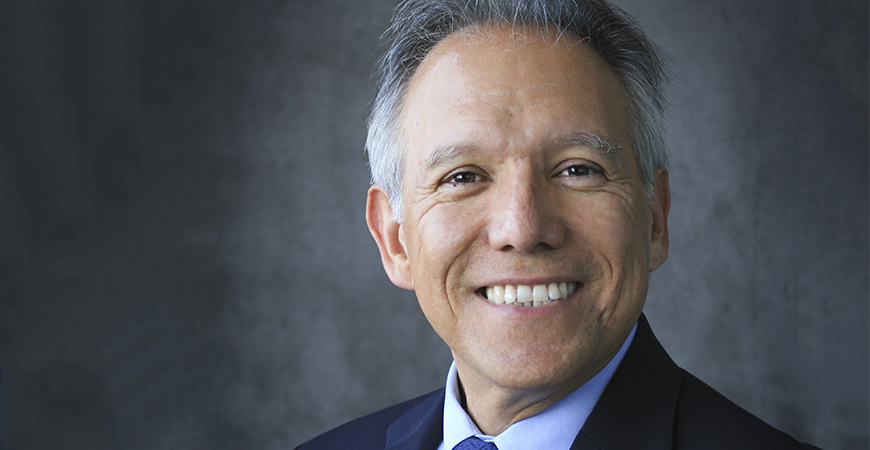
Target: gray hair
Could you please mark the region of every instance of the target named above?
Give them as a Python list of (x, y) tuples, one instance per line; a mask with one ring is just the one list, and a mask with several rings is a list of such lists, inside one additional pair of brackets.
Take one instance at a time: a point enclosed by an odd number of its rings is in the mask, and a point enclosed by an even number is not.
[(629, 134), (648, 199), (652, 199), (655, 170), (668, 165), (668, 157), (663, 138), (664, 118), (667, 107), (664, 88), (667, 77), (664, 59), (659, 49), (641, 30), (635, 20), (619, 9), (602, 0), (404, 0), (396, 9), (390, 26), (383, 36), (390, 46), (376, 66), (377, 92), (369, 119), (366, 146), (373, 181), (388, 192), (395, 219), (402, 221), (402, 172), (405, 152), (402, 134), (399, 125), (402, 105), (409, 82), (418, 66), (432, 48), (451, 33), (471, 27), (506, 24), (534, 26), (542, 30), (551, 29), (570, 34), (584, 41), (606, 61), (614, 72), (626, 94), (629, 117)]

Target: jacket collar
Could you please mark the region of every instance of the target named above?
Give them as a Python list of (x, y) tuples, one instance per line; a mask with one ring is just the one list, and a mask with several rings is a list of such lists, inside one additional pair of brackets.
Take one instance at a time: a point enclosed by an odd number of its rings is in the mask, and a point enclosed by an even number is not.
[(398, 449), (436, 449), (443, 439), (443, 411), (445, 395), (443, 388), (432, 393), (394, 422), (387, 430), (387, 439), (385, 450)]
[(641, 314), (634, 340), (574, 443), (571, 450), (640, 448), (647, 449), (671, 449), (675, 412), (682, 379), (682, 373), (654, 336), (645, 316)]

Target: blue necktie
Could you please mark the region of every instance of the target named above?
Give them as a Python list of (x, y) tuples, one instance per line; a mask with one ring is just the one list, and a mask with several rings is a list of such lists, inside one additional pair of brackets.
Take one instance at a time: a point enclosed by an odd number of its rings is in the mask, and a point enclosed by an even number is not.
[(453, 450), (498, 450), (495, 444), (486, 442), (476, 437), (472, 436), (462, 441), (453, 448)]

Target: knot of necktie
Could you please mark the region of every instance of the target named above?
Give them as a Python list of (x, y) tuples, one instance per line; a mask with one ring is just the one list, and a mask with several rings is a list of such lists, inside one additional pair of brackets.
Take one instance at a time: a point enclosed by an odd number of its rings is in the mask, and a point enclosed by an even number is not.
[(453, 448), (453, 450), (498, 450), (495, 444), (484, 441), (476, 437), (472, 436), (462, 441)]

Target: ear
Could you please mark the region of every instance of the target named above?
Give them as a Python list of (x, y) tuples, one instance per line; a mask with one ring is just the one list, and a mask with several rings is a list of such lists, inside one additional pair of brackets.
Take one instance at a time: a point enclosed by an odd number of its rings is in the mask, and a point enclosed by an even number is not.
[(385, 271), (392, 282), (399, 287), (412, 290), (413, 284), (407, 252), (405, 247), (402, 226), (396, 220), (392, 210), (387, 192), (377, 184), (373, 184), (368, 191), (366, 209), (366, 220), (370, 231), (378, 246)]
[(669, 243), (668, 238), (668, 225), (667, 223), (670, 206), (670, 194), (668, 176), (668, 171), (664, 168), (659, 168), (656, 174), (654, 182), (654, 197), (649, 203), (651, 219), (650, 236), (649, 269), (650, 273), (656, 269), (667, 260)]

